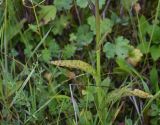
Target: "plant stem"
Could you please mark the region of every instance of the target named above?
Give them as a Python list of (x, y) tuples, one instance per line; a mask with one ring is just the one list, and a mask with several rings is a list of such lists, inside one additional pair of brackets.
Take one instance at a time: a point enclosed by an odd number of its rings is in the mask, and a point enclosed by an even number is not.
[(5, 72), (8, 73), (8, 61), (7, 57), (8, 53), (8, 43), (6, 35), (7, 37), (7, 15), (8, 11), (7, 13), (8, 9), (8, 1), (6, 0), (5, 4), (6, 2), (5, 6), (6, 5), (5, 11), (5, 15), (4, 22), (5, 20), (4, 24), (5, 22), (4, 36), (4, 46), (5, 60)]
[(96, 63), (97, 68), (97, 72), (96, 85), (98, 86), (100, 84), (101, 80), (101, 66), (100, 62), (101, 48), (99, 46), (100, 36), (101, 38), (100, 33), (100, 21), (99, 6), (99, 0), (96, 0), (95, 2), (96, 16), (96, 48), (98, 48), (96, 51), (96, 61), (97, 65)]
[[(100, 59), (101, 52), (101, 48), (99, 44), (100, 44), (101, 35), (100, 32), (100, 21), (99, 6), (99, 0), (97, 0), (95, 1), (96, 21), (96, 74), (97, 72), (96, 81), (96, 85), (99, 86), (100, 86), (101, 80), (101, 61), (100, 63), (101, 57)], [(99, 118), (100, 121), (103, 125), (103, 119), (102, 121), (103, 117), (102, 115), (103, 113), (101, 109), (102, 98), (101, 94), (101, 90), (98, 86), (97, 91), (97, 111)]]

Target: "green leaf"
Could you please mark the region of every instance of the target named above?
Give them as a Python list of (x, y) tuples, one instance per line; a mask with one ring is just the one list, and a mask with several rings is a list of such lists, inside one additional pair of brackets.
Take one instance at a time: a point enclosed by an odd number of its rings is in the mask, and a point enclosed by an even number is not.
[(26, 57), (30, 57), (30, 54), (31, 56), (33, 46), (30, 44), (26, 44), (26, 46), (24, 50), (24, 53)]
[(157, 66), (153, 66), (150, 72), (150, 76), (151, 84), (153, 85), (154, 89), (153, 88), (154, 92), (155, 92), (159, 91), (158, 80), (158, 73), (156, 67)]
[(115, 43), (113, 44), (108, 42), (105, 44), (103, 48), (103, 52), (107, 53), (106, 54), (106, 57), (110, 59), (110, 58), (114, 58), (116, 54), (117, 58), (123, 58), (123, 59), (127, 57), (129, 53), (129, 51), (131, 48), (131, 46), (129, 44), (129, 40), (126, 39), (121, 36), (120, 36), (115, 39)]
[(54, 40), (50, 40), (48, 43), (48, 46), (51, 53), (52, 57), (58, 57), (58, 56), (60, 52), (60, 48), (58, 44), (59, 43), (55, 43), (57, 42), (53, 39)]
[(129, 55), (128, 54), (130, 48), (128, 44), (129, 42), (130, 41), (126, 39), (121, 36), (120, 36), (116, 38), (115, 42), (115, 46), (116, 54), (118, 58), (125, 58)]
[(139, 28), (140, 28), (139, 32), (139, 36), (143, 35), (142, 36), (142, 38), (145, 37), (145, 36), (148, 31), (148, 29), (150, 26), (148, 22), (144, 16), (141, 16), (139, 20)]
[(114, 24), (119, 24), (120, 23), (122, 19), (114, 12), (111, 12), (111, 20), (112, 20)]
[(94, 86), (90, 86), (85, 89), (87, 90), (83, 90), (82, 93), (84, 95), (84, 99), (87, 101), (91, 102), (95, 100), (94, 99), (95, 87)]
[(104, 79), (100, 84), (100, 85), (104, 87), (105, 92), (107, 93), (109, 88), (111, 85), (111, 79), (108, 77)]
[(89, 29), (89, 26), (86, 24), (82, 25), (78, 28), (77, 34), (76, 32), (76, 36), (78, 44), (78, 45), (83, 46), (87, 45), (91, 43), (93, 39), (93, 31), (92, 33)]
[(64, 10), (69, 10), (71, 8), (72, 4), (72, 0), (54, 0), (54, 4), (57, 8), (59, 10), (66, 9)]
[(75, 33), (72, 33), (68, 36), (70, 37), (69, 40), (70, 41), (72, 42), (77, 40), (77, 37)]
[(125, 125), (133, 125), (133, 123), (131, 119), (129, 119), (125, 118)]
[(78, 6), (82, 8), (86, 8), (88, 4), (88, 0), (76, 0)]
[(50, 50), (46, 49), (43, 49), (42, 52), (41, 51), (43, 61), (47, 62), (51, 60), (51, 54)]
[(54, 20), (54, 19), (56, 15), (56, 11), (57, 13), (56, 7), (52, 5), (48, 5), (46, 6), (41, 6), (41, 8), (39, 12), (39, 17), (41, 21), (43, 21), (44, 24), (47, 24), (49, 21)]
[(87, 21), (90, 26), (90, 28), (94, 33), (95, 34), (96, 34), (96, 30), (95, 21), (95, 17), (93, 16), (89, 16), (91, 17), (88, 17)]
[(76, 49), (76, 47), (74, 45), (70, 44), (69, 44), (65, 46), (62, 52), (63, 57), (66, 59), (71, 58), (73, 56), (74, 56)]
[(160, 46), (156, 45), (153, 45), (150, 49), (151, 56), (155, 62), (156, 61), (159, 59), (160, 55)]
[(101, 22), (100, 29), (101, 27), (101, 34), (104, 34), (106, 32), (110, 33), (112, 31), (113, 23), (110, 19), (105, 18), (105, 20), (104, 18)]
[(68, 26), (69, 20), (69, 16), (61, 15), (59, 19), (57, 16), (54, 22), (55, 25), (54, 26), (52, 30), (53, 34), (56, 35), (61, 35), (64, 29)]
[[(110, 33), (112, 31), (113, 23), (110, 19), (106, 18), (102, 20), (100, 20), (100, 24), (101, 34), (103, 34), (107, 32)], [(90, 16), (87, 20), (87, 21), (90, 26), (91, 31), (92, 30), (95, 35), (96, 33), (96, 28), (95, 17), (94, 16)]]
[[(153, 25), (151, 25), (148, 27), (148, 34), (149, 34), (150, 38), (152, 37), (152, 40), (153, 42), (156, 42), (160, 40), (159, 33), (160, 33), (160, 27), (157, 25), (154, 26), (154, 24)], [(153, 31), (153, 27), (154, 27), (154, 31)], [(153, 33), (152, 33), (153, 32)]]
[(117, 63), (119, 67), (114, 69), (116, 70), (114, 71), (123, 71), (129, 74), (133, 74), (132, 69), (131, 71), (131, 66), (127, 63), (126, 62), (124, 59), (118, 58), (116, 59), (116, 63)]
[(105, 52), (106, 56), (106, 57), (110, 59), (110, 58), (114, 58), (115, 57), (115, 53), (116, 49), (115, 51), (115, 45), (109, 42), (105, 43), (105, 44), (103, 48), (103, 52)]

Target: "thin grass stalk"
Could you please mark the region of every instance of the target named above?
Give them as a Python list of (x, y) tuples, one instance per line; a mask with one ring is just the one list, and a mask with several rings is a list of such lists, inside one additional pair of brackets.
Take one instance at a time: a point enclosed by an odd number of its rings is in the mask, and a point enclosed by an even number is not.
[(7, 12), (8, 8), (8, 1), (6, 0), (5, 3), (6, 8), (5, 9), (5, 14), (4, 21), (5, 25), (4, 30), (4, 50), (5, 56), (4, 54), (5, 58), (4, 56), (5, 60), (4, 63), (5, 61), (5, 72), (8, 73), (8, 61), (7, 57), (8, 53), (8, 49), (7, 45), (8, 47), (7, 36), (6, 38), (7, 32), (7, 16), (8, 10)]
[(100, 84), (101, 80), (101, 66), (100, 62), (101, 48), (99, 46), (100, 36), (101, 38), (100, 33), (100, 21), (99, 6), (99, 0), (96, 0), (95, 4), (96, 14), (96, 48), (98, 48), (96, 51), (96, 60), (97, 72), (96, 85), (98, 86)]
[[(101, 48), (99, 44), (100, 44), (101, 37), (100, 28), (100, 21), (99, 6), (99, 0), (95, 0), (95, 4), (96, 18), (95, 16), (96, 24), (96, 74), (97, 72), (96, 76), (97, 74), (96, 79), (96, 86), (98, 86), (100, 85), (101, 81), (101, 56), (100, 58), (101, 54)], [(101, 104), (103, 96), (102, 98), (101, 95), (101, 89), (98, 87), (97, 90), (97, 102), (96, 100), (97, 106), (97, 112), (99, 117), (99, 121), (102, 125), (103, 123), (103, 113), (101, 109)]]

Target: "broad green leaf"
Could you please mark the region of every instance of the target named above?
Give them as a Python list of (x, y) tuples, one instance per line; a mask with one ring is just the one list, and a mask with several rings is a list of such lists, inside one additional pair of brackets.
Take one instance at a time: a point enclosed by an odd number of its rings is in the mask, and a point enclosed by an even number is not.
[(78, 6), (82, 8), (86, 8), (88, 4), (88, 0), (76, 0)]
[(119, 58), (123, 58), (123, 59), (127, 57), (129, 53), (129, 51), (131, 48), (131, 46), (129, 44), (129, 40), (126, 39), (121, 36), (120, 36), (115, 39), (115, 43), (114, 44), (112, 43), (107, 42), (104, 46), (103, 48), (103, 52), (104, 52), (106, 53), (106, 57), (109, 58), (114, 58), (116, 55), (118, 59)]
[(115, 41), (115, 46), (116, 54), (118, 58), (125, 58), (129, 55), (128, 54), (130, 48), (128, 44), (129, 42), (130, 41), (126, 39), (121, 36), (120, 36), (116, 38)]
[(156, 61), (159, 59), (160, 55), (160, 46), (158, 45), (153, 45), (150, 49), (151, 56), (155, 62)]
[(116, 50), (114, 49), (116, 49), (114, 44), (113, 44), (109, 42), (105, 43), (105, 44), (103, 48), (103, 52), (105, 52), (106, 56), (106, 57), (110, 59), (110, 58), (114, 58), (115, 56), (115, 54)]
[(74, 45), (70, 44), (69, 44), (65, 46), (62, 52), (63, 57), (66, 59), (71, 58), (73, 56), (74, 56), (76, 49), (76, 47)]
[(93, 39), (93, 31), (92, 33), (89, 29), (89, 26), (85, 24), (83, 25), (81, 25), (78, 29), (77, 34), (76, 32), (76, 36), (78, 44), (78, 45), (83, 46), (87, 45), (91, 43)]
[[(145, 37), (145, 36), (148, 31), (148, 27), (149, 29), (150, 25), (144, 16), (141, 16), (139, 20), (139, 29), (140, 27), (139, 32), (139, 36), (142, 37), (142, 38)], [(142, 35), (143, 36), (141, 36), (141, 35)]]
[(148, 33), (150, 36), (151, 39), (152, 37), (152, 41), (155, 42), (159, 41), (160, 39), (159, 35), (160, 31), (160, 27), (157, 25), (154, 26), (154, 23), (152, 26), (151, 24), (148, 28)]
[(51, 64), (58, 65), (56, 66), (61, 66), (70, 68), (74, 68), (79, 69), (88, 73), (92, 74), (94, 77), (96, 74), (96, 72), (94, 68), (89, 64), (80, 60), (59, 60), (57, 61), (51, 61)]
[(51, 59), (51, 54), (50, 50), (46, 49), (43, 49), (42, 52), (42, 59), (46, 62), (50, 61)]
[(158, 72), (155, 66), (153, 66), (150, 72), (150, 76), (151, 84), (153, 85), (154, 91), (155, 92), (159, 91), (158, 80)]
[(73, 0), (54, 0), (54, 4), (57, 8), (59, 10), (66, 9), (64, 10), (69, 10), (71, 8)]
[(112, 31), (113, 23), (110, 19), (104, 18), (106, 19), (101, 20), (100, 29), (101, 27), (101, 34), (104, 34), (106, 32), (110, 33)]
[(55, 16), (56, 18), (56, 13), (57, 11), (55, 6), (51, 5), (46, 5), (48, 6), (41, 6), (41, 8), (39, 12), (39, 17), (41, 21), (43, 21), (44, 24), (47, 24), (49, 21), (54, 20)]

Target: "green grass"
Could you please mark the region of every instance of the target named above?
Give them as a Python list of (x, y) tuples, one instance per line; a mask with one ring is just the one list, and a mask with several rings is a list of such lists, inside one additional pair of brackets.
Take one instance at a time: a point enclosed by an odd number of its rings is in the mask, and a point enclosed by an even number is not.
[[(46, 1), (36, 0), (29, 2), (18, 0), (17, 2), (7, 0), (1, 2), (0, 9), (0, 78), (0, 123), (3, 125), (9, 124), (16, 125), (25, 124), (30, 125), (34, 124), (61, 125), (114, 125), (122, 123), (127, 125), (140, 124), (148, 124), (155, 125), (159, 124), (159, 95), (159, 60), (160, 56), (159, 51), (159, 34), (160, 30), (159, 17), (159, 8), (160, 0), (152, 2), (148, 0), (140, 12), (136, 13), (132, 5), (136, 3), (122, 0), (110, 2), (104, 20), (100, 14), (107, 5), (103, 0), (89, 0), (87, 4), (86, 1), (73, 0), (63, 1), (56, 0), (50, 3)], [(145, 123), (144, 119), (148, 119), (149, 123)], [(123, 8), (121, 15), (118, 13)], [(136, 49), (140, 53), (134, 53)], [(143, 57), (139, 57), (142, 53)]]

